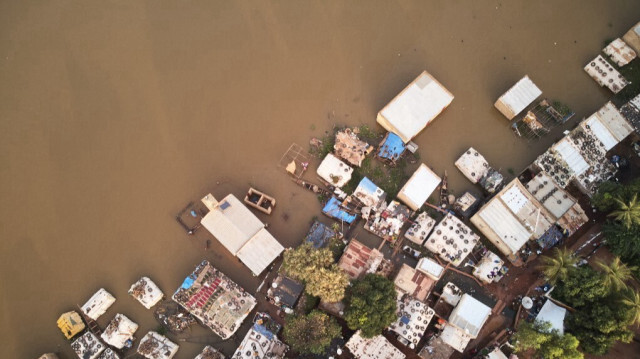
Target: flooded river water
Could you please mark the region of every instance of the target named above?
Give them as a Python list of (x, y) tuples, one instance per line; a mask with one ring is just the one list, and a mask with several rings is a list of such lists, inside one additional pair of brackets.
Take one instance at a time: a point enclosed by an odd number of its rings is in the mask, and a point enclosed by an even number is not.
[[(440, 174), (448, 169), (451, 187), (457, 194), (471, 185), (452, 164), (469, 145), (481, 151), (493, 166), (518, 172), (560, 136), (561, 128), (534, 144), (516, 138), (493, 104), (500, 94), (527, 73), (550, 99), (562, 100), (578, 114), (566, 128), (603, 105), (609, 96), (581, 69), (603, 46), (603, 42), (621, 35), (640, 18), (639, 1), (452, 1), (276, 1), (272, 2), (198, 1), (69, 2), (7, 1), (0, 3), (0, 298), (0, 358), (35, 358), (44, 352), (58, 351), (63, 359), (74, 356), (54, 323), (61, 313), (83, 303), (101, 286), (116, 296), (117, 303), (99, 322), (103, 325), (118, 311), (140, 323), (138, 338), (157, 326), (150, 313), (126, 294), (131, 283), (148, 274), (169, 296), (199, 261), (206, 258), (247, 289), (254, 291), (259, 281), (203, 230), (189, 238), (173, 218), (186, 204), (210, 192), (219, 198), (231, 192), (240, 197), (250, 184), (276, 197), (279, 203), (272, 216), (259, 215), (285, 247), (297, 245), (321, 207), (314, 196), (297, 188), (275, 164), (292, 141), (305, 145), (335, 124), (376, 126), (375, 114), (425, 68), (456, 96), (451, 106), (416, 138), (422, 160)], [(182, 343), (177, 358), (193, 358), (203, 344)], [(193, 336), (206, 336), (212, 333), (198, 328)], [(235, 345), (227, 342), (224, 350), (230, 355)], [(212, 239), (212, 249), (204, 251), (205, 240)]]

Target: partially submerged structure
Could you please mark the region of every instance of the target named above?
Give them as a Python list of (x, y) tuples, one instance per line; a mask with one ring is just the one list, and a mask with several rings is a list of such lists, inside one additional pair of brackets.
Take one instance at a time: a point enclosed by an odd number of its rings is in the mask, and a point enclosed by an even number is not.
[(463, 294), (460, 300), (449, 317), (448, 321), (441, 335), (441, 339), (447, 344), (455, 349), (459, 352), (463, 352), (470, 340), (475, 339), (491, 313), (491, 308), (482, 303), (468, 294)]
[(138, 324), (132, 321), (123, 314), (118, 313), (110, 323), (108, 324), (101, 337), (106, 343), (118, 349), (124, 348), (125, 346), (130, 347), (134, 339), (134, 334), (138, 328)]
[(297, 302), (304, 289), (304, 285), (303, 284), (288, 277), (282, 274), (278, 274), (276, 278), (272, 283), (270, 288), (267, 291), (267, 298), (276, 305), (283, 308), (285, 311), (294, 309)]
[(311, 243), (313, 247), (317, 249), (327, 247), (331, 238), (338, 237), (342, 237), (342, 233), (335, 231), (330, 227), (321, 222), (314, 220), (313, 224), (305, 237), (305, 241)]
[(180, 347), (175, 343), (174, 343), (164, 336), (154, 331), (150, 331), (142, 338), (136, 352), (148, 359), (170, 359), (174, 357)]
[(349, 340), (346, 344), (347, 347), (356, 359), (404, 359), (406, 356), (398, 349), (394, 346), (382, 335), (378, 335), (372, 338), (366, 338), (362, 337), (360, 331), (357, 331)]
[(96, 320), (103, 314), (107, 311), (110, 306), (114, 303), (116, 299), (108, 292), (104, 288), (100, 288), (81, 308), (82, 312), (88, 317), (94, 320)]
[(272, 211), (276, 204), (276, 199), (252, 187), (250, 187), (247, 193), (244, 198), (244, 203), (266, 214), (271, 214)]
[(436, 220), (429, 216), (427, 212), (421, 212), (418, 216), (413, 222), (410, 228), (405, 232), (404, 236), (412, 242), (417, 244), (422, 245), (435, 226)]
[(386, 193), (368, 178), (364, 176), (354, 191), (353, 194), (346, 198), (345, 202), (347, 206), (358, 209), (359, 208), (366, 208), (370, 210), (376, 210), (382, 204), (386, 197)]
[(284, 248), (266, 229), (264, 224), (245, 206), (231, 193), (219, 202), (210, 194), (201, 200), (211, 210), (201, 220), (202, 225), (228, 250), (237, 257), (256, 275), (262, 273), (280, 254)]
[(278, 166), (294, 177), (294, 178), (299, 179), (304, 174), (308, 167), (309, 161), (308, 150), (297, 144), (293, 142), (290, 146), (280, 159)]
[(633, 26), (623, 37), (623, 39), (630, 47), (634, 49), (636, 53), (640, 53), (640, 22), (639, 22)]
[(389, 242), (395, 242), (398, 238), (404, 223), (409, 220), (412, 212), (405, 206), (396, 201), (393, 201), (387, 205), (383, 204), (376, 210), (370, 213), (364, 226), (365, 229)]
[(404, 186), (399, 190), (397, 197), (401, 201), (414, 211), (417, 211), (426, 202), (429, 197), (441, 182), (441, 178), (437, 175), (428, 167), (424, 164), (421, 164)]
[(466, 219), (473, 215), (479, 206), (481, 201), (480, 196), (474, 194), (470, 192), (465, 192), (462, 196), (458, 197), (452, 207), (453, 211), (460, 216)]
[(407, 148), (407, 147), (403, 141), (399, 136), (392, 132), (387, 132), (381, 143), (379, 145), (378, 150), (376, 154), (377, 157), (393, 165), (401, 158)]
[(489, 164), (484, 157), (476, 150), (472, 147), (471, 147), (461, 155), (455, 163), (455, 166), (461, 171), (463, 175), (473, 183), (478, 183), (487, 173), (490, 168)]
[(71, 343), (71, 347), (80, 359), (97, 359), (101, 353), (106, 349), (105, 345), (91, 332), (88, 331)]
[(150, 278), (146, 277), (142, 277), (135, 283), (129, 289), (128, 293), (132, 296), (146, 308), (150, 309), (159, 302), (161, 301), (164, 295), (160, 289)]
[(389, 329), (398, 335), (398, 340), (412, 349), (416, 348), (435, 313), (433, 309), (429, 308), (427, 305), (420, 301), (404, 295), (398, 302), (397, 307), (397, 313), (398, 319), (390, 325)]
[(479, 236), (475, 233), (459, 219), (453, 215), (448, 213), (434, 229), (432, 233), (424, 244), (427, 249), (441, 257), (444, 260), (451, 263), (452, 265), (457, 266), (464, 260), (475, 246), (479, 240)]
[(198, 265), (193, 273), (188, 276), (171, 298), (186, 309), (206, 326), (223, 339), (229, 338), (238, 328), (256, 304), (255, 298), (221, 272), (212, 266), (206, 259)]
[(558, 332), (558, 334), (563, 335), (564, 333), (564, 321), (566, 314), (567, 310), (555, 304), (548, 298), (545, 303), (540, 310), (537, 315), (535, 319), (536, 322), (548, 322), (550, 325), (550, 330), (554, 330)]
[(67, 339), (70, 339), (85, 329), (85, 325), (80, 316), (76, 311), (71, 311), (62, 314), (57, 321), (57, 325)]
[(357, 136), (351, 129), (348, 128), (344, 130), (337, 132), (335, 137), (334, 152), (336, 156), (341, 158), (351, 165), (359, 167), (362, 165), (362, 162), (368, 154), (372, 152), (374, 147), (365, 142), (360, 140)]
[(384, 255), (376, 249), (372, 249), (366, 246), (354, 238), (349, 243), (345, 249), (337, 265), (346, 272), (352, 280), (357, 279), (368, 273), (375, 273), (379, 271), (380, 267), (386, 265)]
[(394, 133), (400, 137), (404, 143), (408, 142), (420, 132), (440, 114), (452, 101), (454, 97), (447, 89), (428, 73), (424, 71), (387, 105), (378, 113), (377, 122), (388, 131)]
[(206, 345), (203, 350), (195, 359), (225, 359), (225, 358), (224, 354), (223, 354), (213, 347), (209, 345)]
[(603, 52), (611, 58), (617, 65), (621, 67), (626, 65), (634, 59), (636, 58), (636, 52), (630, 47), (620, 38), (616, 38), (603, 49)]
[(408, 295), (420, 301), (425, 301), (428, 296), (435, 285), (436, 280), (421, 271), (411, 267), (404, 262), (394, 280), (394, 283), (397, 291)]
[(342, 202), (335, 197), (331, 197), (325, 204), (322, 210), (322, 213), (333, 219), (346, 223), (351, 224), (357, 219), (357, 215), (348, 209), (342, 206)]
[(621, 91), (629, 82), (604, 58), (600, 55), (599, 55), (583, 68), (601, 87), (605, 87), (605, 86), (615, 94)]
[(494, 105), (507, 119), (511, 120), (521, 112), (541, 95), (542, 91), (535, 85), (527, 75), (526, 75), (514, 85), (497, 100)]
[(284, 358), (289, 347), (277, 338), (277, 331), (272, 329), (261, 320), (263, 319), (258, 319), (253, 325), (242, 341), (232, 357), (234, 359), (265, 359), (270, 358), (279, 359)]
[(319, 177), (330, 185), (338, 188), (343, 186), (350, 181), (353, 170), (354, 169), (342, 161), (332, 154), (330, 152), (323, 160), (317, 169), (317, 173)]
[(502, 277), (503, 268), (504, 262), (499, 256), (491, 251), (487, 251), (480, 260), (475, 266), (473, 272), (474, 276), (479, 279), (483, 282), (488, 284), (499, 281)]

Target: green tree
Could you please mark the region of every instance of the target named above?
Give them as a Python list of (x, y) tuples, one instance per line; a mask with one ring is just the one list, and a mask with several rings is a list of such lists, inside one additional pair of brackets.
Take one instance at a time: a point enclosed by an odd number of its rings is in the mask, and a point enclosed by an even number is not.
[(582, 350), (590, 354), (601, 355), (606, 354), (611, 347), (618, 341), (629, 343), (633, 337), (633, 332), (629, 330), (629, 326), (633, 320), (631, 311), (625, 307), (621, 307), (618, 302), (609, 298), (592, 303), (587, 307), (577, 311), (570, 316), (568, 320), (568, 329), (579, 339)]
[(287, 318), (283, 333), (285, 341), (296, 351), (300, 353), (308, 353), (322, 355), (330, 345), (332, 340), (341, 334), (341, 328), (338, 324), (335, 319), (320, 311), (315, 310), (304, 316), (291, 316)]
[(616, 257), (608, 264), (601, 260), (597, 260), (595, 263), (598, 268), (602, 271), (603, 275), (602, 283), (611, 290), (617, 291), (626, 288), (626, 283), (632, 276), (631, 272), (632, 268), (621, 262), (619, 257)]
[(608, 296), (610, 292), (608, 287), (603, 284), (603, 276), (592, 268), (588, 266), (577, 267), (564, 281), (558, 283), (553, 291), (554, 297), (571, 306), (577, 309), (592, 303), (597, 302)]
[(324, 248), (320, 249), (314, 249), (310, 243), (306, 243), (294, 249), (285, 252), (282, 266), (282, 270), (288, 275), (294, 279), (304, 281), (306, 285), (305, 289), (307, 293), (319, 297), (328, 302), (336, 302), (342, 300), (345, 294), (345, 290), (349, 283), (349, 278), (334, 262), (333, 253), (328, 249)]
[(624, 201), (630, 200), (634, 194), (640, 193), (640, 178), (639, 178), (626, 185), (615, 182), (607, 181), (600, 184), (596, 193), (591, 200), (592, 205), (602, 212), (608, 212), (615, 209), (617, 204), (615, 200), (617, 198), (621, 199)]
[(576, 257), (567, 249), (563, 249), (556, 247), (552, 256), (541, 256), (541, 269), (544, 274), (551, 283), (555, 283), (558, 281), (565, 281), (575, 269), (577, 261)]
[(634, 225), (628, 228), (617, 222), (607, 222), (603, 227), (603, 234), (606, 239), (607, 246), (610, 248), (613, 253), (620, 257), (625, 261), (632, 261), (635, 259), (640, 258), (640, 225)]
[(632, 324), (640, 324), (640, 293), (637, 291), (631, 289), (624, 291), (620, 300), (621, 303), (629, 308), (630, 314), (632, 318)]
[(613, 198), (617, 205), (617, 208), (607, 215), (611, 217), (620, 222), (628, 229), (635, 225), (640, 225), (640, 202), (637, 201), (637, 193), (635, 193), (628, 202), (620, 198)]
[(514, 336), (516, 340), (516, 352), (521, 353), (532, 350), (536, 357), (548, 359), (583, 359), (583, 354), (578, 351), (579, 342), (577, 338), (570, 334), (559, 335), (558, 330), (551, 330), (549, 322), (534, 322), (536, 323), (523, 322), (518, 328), (517, 332)]
[(367, 274), (363, 279), (355, 281), (349, 291), (347, 297), (347, 306), (345, 312), (345, 319), (349, 328), (356, 330), (361, 329), (363, 337), (370, 338), (381, 333), (381, 331), (397, 319), (396, 294), (393, 282), (386, 278), (379, 275), (371, 274)]

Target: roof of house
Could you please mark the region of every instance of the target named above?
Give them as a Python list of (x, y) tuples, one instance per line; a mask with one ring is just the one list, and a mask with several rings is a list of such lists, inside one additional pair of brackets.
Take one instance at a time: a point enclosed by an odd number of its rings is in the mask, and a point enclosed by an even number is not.
[(423, 257), (417, 262), (416, 269), (426, 274), (435, 280), (439, 280), (444, 272), (444, 267), (443, 267), (435, 261), (428, 257)]
[(303, 284), (281, 274), (279, 274), (274, 281), (272, 285), (267, 292), (267, 296), (274, 299), (278, 297), (277, 302), (285, 305), (291, 308), (293, 308), (297, 302), (304, 288)]
[(416, 269), (411, 267), (404, 262), (394, 280), (394, 283), (397, 289), (421, 301), (425, 300), (435, 285), (436, 281), (424, 273)]
[(334, 153), (339, 157), (343, 159), (352, 165), (360, 167), (365, 156), (373, 150), (372, 146), (365, 142), (360, 140), (357, 136), (351, 129), (348, 128), (343, 131), (340, 131), (336, 133), (334, 148)]
[(206, 345), (203, 350), (195, 359), (225, 359), (224, 355), (215, 348), (209, 345)]
[(317, 174), (324, 180), (335, 187), (341, 187), (350, 181), (353, 170), (350, 166), (345, 163), (332, 154), (330, 152), (323, 160), (317, 170)]
[(370, 207), (375, 207), (379, 205), (381, 201), (385, 200), (386, 193), (379, 187), (368, 178), (364, 176), (354, 191), (352, 196), (356, 198), (362, 205)]
[(348, 244), (339, 260), (338, 265), (341, 268), (348, 274), (351, 279), (355, 279), (359, 278), (366, 273), (374, 273), (377, 269), (384, 259), (384, 255), (376, 249), (372, 249), (366, 246), (354, 238)]
[(86, 359), (96, 359), (104, 351), (106, 347), (94, 334), (89, 331), (87, 331), (71, 343), (71, 347), (79, 358)]
[(116, 300), (113, 296), (103, 288), (100, 288), (81, 308), (82, 312), (87, 315), (90, 319), (96, 320), (109, 309), (109, 308)]
[(429, 308), (426, 304), (419, 300), (405, 296), (405, 297), (397, 302), (397, 320), (390, 325), (389, 329), (413, 344), (413, 346), (417, 346), (435, 313), (433, 309)]
[(166, 337), (154, 331), (149, 331), (140, 341), (137, 351), (140, 354), (149, 359), (170, 359), (174, 357), (180, 347), (171, 341)]
[(266, 327), (255, 323), (247, 333), (232, 357), (234, 359), (261, 359), (272, 358), (276, 359), (283, 358), (288, 350), (288, 346), (279, 340), (275, 333), (270, 332)]
[(504, 262), (498, 255), (488, 250), (481, 259), (476, 265), (472, 274), (482, 281), (486, 283), (492, 283), (493, 279), (491, 275), (492, 272), (497, 274), (502, 267)]
[(472, 338), (469, 334), (459, 328), (449, 324), (445, 324), (445, 326), (440, 336), (441, 340), (448, 345), (457, 351), (462, 353), (466, 348), (468, 344)]
[(535, 320), (541, 322), (549, 322), (551, 325), (551, 330), (557, 330), (560, 335), (564, 334), (564, 320), (567, 310), (553, 303), (551, 300), (547, 299), (547, 300), (540, 310)]
[(120, 359), (120, 356), (117, 354), (110, 348), (106, 348), (98, 357), (97, 359)]
[(365, 338), (361, 336), (360, 331), (357, 331), (349, 340), (345, 345), (349, 349), (356, 359), (403, 359), (407, 356), (394, 346), (382, 335), (378, 335), (372, 338)]
[(393, 201), (385, 206), (384, 202), (370, 214), (364, 227), (365, 229), (386, 240), (393, 242), (399, 237), (400, 232), (406, 221), (408, 221), (411, 214), (411, 211), (405, 206), (396, 201)]
[(406, 144), (421, 131), (443, 111), (452, 101), (454, 97), (450, 92), (428, 73), (424, 71), (378, 113), (377, 122), (390, 132), (396, 133)]
[(387, 134), (382, 142), (379, 147), (377, 154), (379, 157), (393, 161), (397, 161), (406, 149), (406, 147), (403, 141), (399, 136), (392, 132), (387, 132)]
[(638, 53), (640, 53), (640, 22), (636, 23), (632, 28), (627, 31), (623, 37), (623, 40)]
[(463, 174), (463, 175), (473, 183), (477, 183), (480, 179), (486, 175), (489, 169), (489, 165), (485, 158), (476, 150), (472, 147), (471, 147), (461, 155), (455, 163), (455, 165)]
[(495, 106), (504, 116), (511, 120), (543, 93), (531, 80), (526, 74), (525, 76), (514, 85), (496, 101)]
[(556, 218), (560, 218), (565, 213), (577, 202), (571, 195), (559, 186), (556, 183), (551, 177), (544, 172), (540, 172), (527, 183), (526, 186), (527, 190)]
[(421, 207), (441, 182), (441, 178), (437, 175), (428, 167), (424, 164), (421, 164), (406, 183), (400, 190), (397, 197), (400, 200), (413, 210), (416, 211)]
[(146, 308), (149, 309), (159, 302), (164, 296), (164, 295), (157, 285), (148, 277), (142, 277), (135, 283), (131, 286), (128, 292), (131, 295), (138, 301)]
[(585, 72), (597, 82), (601, 87), (605, 86), (614, 93), (620, 92), (629, 82), (601, 55), (596, 55), (598, 56), (584, 66)]
[(118, 313), (114, 318), (107, 326), (101, 335), (101, 338), (108, 344), (118, 349), (122, 349), (128, 340), (134, 340), (134, 335), (138, 328), (138, 324), (134, 322), (122, 314)]
[(636, 58), (636, 52), (621, 39), (617, 38), (603, 49), (603, 52), (611, 57), (612, 60), (619, 66), (623, 66), (627, 64), (631, 61)]
[(262, 228), (253, 236), (247, 241), (237, 253), (237, 257), (252, 271), (254, 275), (259, 275), (284, 251), (284, 247), (264, 228)]
[(454, 309), (449, 318), (448, 322), (453, 325), (462, 330), (473, 338), (476, 338), (485, 322), (491, 314), (491, 308), (482, 303), (468, 294), (463, 294), (461, 299)]
[(479, 240), (479, 236), (475, 233), (459, 219), (450, 213), (449, 213), (436, 226), (424, 245), (427, 249), (436, 254), (446, 261), (451, 263), (457, 267), (468, 255)]
[(404, 236), (411, 241), (417, 244), (422, 245), (435, 226), (436, 220), (430, 217), (427, 212), (421, 212), (418, 216), (414, 221), (410, 228), (405, 232)]
[(330, 217), (350, 224), (354, 222), (357, 217), (357, 215), (347, 211), (341, 206), (341, 202), (336, 198), (332, 197), (326, 203), (322, 210), (323, 213)]
[(322, 248), (328, 245), (330, 237), (331, 238), (337, 235), (332, 228), (328, 226), (321, 222), (314, 220), (314, 223), (312, 225), (305, 238), (305, 241), (310, 242), (315, 249)]

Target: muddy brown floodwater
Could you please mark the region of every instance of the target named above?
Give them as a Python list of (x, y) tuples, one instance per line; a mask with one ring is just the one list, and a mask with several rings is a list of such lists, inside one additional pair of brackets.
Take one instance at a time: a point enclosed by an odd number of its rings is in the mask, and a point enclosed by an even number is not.
[[(292, 141), (306, 145), (311, 136), (320, 136), (335, 124), (376, 126), (374, 114), (423, 70), (428, 70), (456, 96), (451, 106), (415, 139), (423, 161), (440, 173), (449, 170), (451, 188), (457, 193), (471, 186), (452, 164), (468, 146), (475, 146), (494, 166), (519, 172), (559, 136), (562, 129), (532, 144), (516, 138), (493, 105), (498, 96), (527, 73), (550, 99), (558, 99), (570, 105), (577, 114), (571, 124), (599, 108), (610, 96), (583, 72), (582, 66), (600, 51), (604, 41), (621, 35), (640, 18), (640, 1), (614, 1), (284, 1), (262, 2), (226, 1), (5, 1), (0, 4), (0, 298), (0, 358), (35, 358), (44, 352), (58, 351), (64, 359), (75, 357), (54, 323), (60, 314), (82, 303), (101, 286), (113, 293), (118, 301), (99, 322), (103, 325), (118, 311), (140, 323), (138, 338), (157, 326), (151, 314), (127, 295), (128, 286), (144, 274), (150, 276), (168, 296), (201, 259), (208, 259), (244, 287), (254, 292), (259, 281), (203, 230), (188, 238), (173, 216), (188, 203), (211, 191), (218, 198), (231, 192), (240, 197), (250, 184), (276, 197), (279, 203), (272, 216), (257, 215), (271, 224), (270, 230), (286, 247), (298, 244), (320, 207), (315, 197), (293, 185), (275, 165)], [(182, 343), (177, 358), (193, 358), (203, 344)], [(221, 345), (229, 356), (236, 345), (230, 341)], [(197, 328), (192, 335), (205, 338), (212, 333)], [(212, 239), (212, 249), (203, 251), (205, 240)]]

